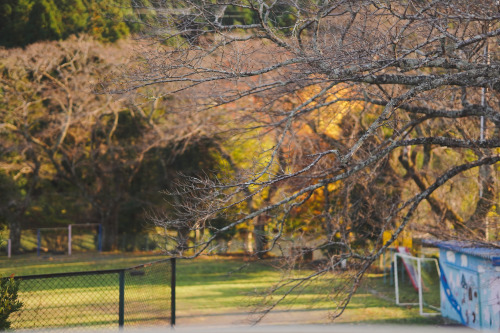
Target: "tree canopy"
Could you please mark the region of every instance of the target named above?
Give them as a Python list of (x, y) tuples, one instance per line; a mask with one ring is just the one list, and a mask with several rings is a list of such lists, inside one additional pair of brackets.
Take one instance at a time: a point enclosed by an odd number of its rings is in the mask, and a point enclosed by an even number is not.
[(134, 26), (131, 22), (132, 12), (127, 1), (106, 0), (100, 1), (88, 0), (4, 0), (0, 6), (0, 45), (8, 47), (23, 46), (39, 41), (67, 39), (70, 35), (89, 34), (99, 40), (112, 42), (128, 35)]
[[(102, 92), (124, 93), (147, 86), (161, 86), (172, 94), (187, 96), (175, 109), (181, 115), (222, 113), (228, 122), (224, 128), (229, 140), (261, 140), (261, 153), (250, 152), (248, 167), (218, 178), (188, 178), (179, 192), (187, 199), (181, 204), (183, 215), (156, 220), (167, 228), (182, 225), (192, 229), (211, 228), (213, 233), (180, 255), (191, 256), (208, 251), (215, 238), (236, 226), (253, 223), (264, 244), (258, 251), (262, 255), (276, 247), (294, 264), (291, 248), (306, 243), (309, 251), (329, 249), (329, 259), (319, 271), (304, 278), (294, 278), (277, 285), (275, 290), (289, 290), (320, 279), (346, 259), (357, 270), (349, 276), (350, 285), (330, 291), (337, 299), (334, 316), (341, 314), (367, 268), (406, 230), (413, 230), (421, 235), (466, 239), (483, 243), (498, 240), (498, 169), (500, 141), (500, 69), (498, 39), (500, 35), (500, 13), (496, 1), (360, 1), (338, 0), (314, 1), (260, 0), (202, 1), (179, 0), (140, 7), (144, 12), (153, 13), (143, 20), (145, 40), (157, 42), (156, 49), (139, 49), (138, 61), (123, 75), (112, 80), (101, 80)], [(250, 12), (255, 21), (229, 22), (223, 19), (237, 8)], [(225, 213), (231, 222), (223, 226), (210, 222)], [(392, 232), (389, 240), (383, 241), (385, 231)], [(284, 12), (290, 17), (282, 21)]]
[(216, 153), (210, 131), (200, 124), (197, 118), (174, 119), (169, 113), (170, 106), (176, 102), (168, 96), (151, 99), (147, 96), (154, 91), (143, 91), (144, 95), (130, 96), (118, 99), (92, 93), (90, 83), (97, 80), (98, 75), (107, 75), (127, 58), (129, 48), (125, 45), (104, 45), (88, 38), (73, 38), (66, 41), (32, 44), (24, 50), (16, 49), (0, 50), (0, 167), (0, 198), (0, 222), (8, 225), (14, 253), (19, 250), (21, 230), (33, 228), (65, 226), (76, 223), (100, 223), (104, 228), (104, 250), (116, 249), (118, 235), (125, 233), (138, 233), (147, 228), (146, 213), (164, 201), (159, 192), (171, 186), (181, 171), (187, 175), (196, 175), (201, 169), (212, 168), (216, 161)]

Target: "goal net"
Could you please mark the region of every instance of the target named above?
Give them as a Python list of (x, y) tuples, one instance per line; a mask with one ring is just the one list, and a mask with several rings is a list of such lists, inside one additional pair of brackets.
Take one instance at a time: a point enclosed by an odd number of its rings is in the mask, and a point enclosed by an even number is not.
[(405, 253), (394, 253), (394, 278), (395, 286), (396, 304), (401, 305), (415, 305), (419, 306), (421, 315), (435, 315), (440, 314), (440, 282), (438, 261), (434, 258), (418, 258)]
[(66, 227), (46, 228), (41, 228), (37, 229), (37, 254), (39, 255), (43, 253), (58, 254), (68, 254), (95, 251), (102, 251), (102, 229), (100, 224), (73, 224)]
[(66, 254), (68, 251), (68, 228), (64, 227), (58, 227), (56, 228), (41, 228), (37, 229), (37, 252), (39, 256), (41, 253), (60, 254)]
[(68, 232), (70, 236), (69, 245), (69, 254), (87, 252), (97, 251), (101, 251), (102, 247), (102, 229), (100, 224), (73, 224), (68, 227)]

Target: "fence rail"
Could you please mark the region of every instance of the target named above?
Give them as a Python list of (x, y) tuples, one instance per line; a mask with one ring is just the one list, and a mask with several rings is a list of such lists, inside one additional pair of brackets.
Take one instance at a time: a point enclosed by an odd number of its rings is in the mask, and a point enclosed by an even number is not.
[(11, 315), (12, 329), (106, 327), (171, 325), (175, 325), (175, 258), (170, 258), (129, 268), (121, 269), (20, 276), (14, 278), (20, 282), (19, 289), (19, 299), (23, 304), (22, 310)]
[[(70, 243), (68, 237), (68, 228), (52, 228), (53, 232), (52, 235), (48, 234), (49, 229), (39, 229), (42, 230), (40, 237), (36, 229), (26, 229), (21, 231), (20, 244), (19, 252), (24, 254), (29, 253), (37, 253), (42, 256), (49, 255), (56, 255), (69, 254), (69, 249)], [(123, 252), (146, 251), (155, 251), (160, 252), (164, 250), (167, 245), (163, 234), (153, 233), (141, 233), (137, 234), (121, 234), (117, 235), (116, 250)], [(96, 226), (95, 233), (90, 230), (83, 230), (77, 225), (72, 225), (71, 246), (71, 254), (88, 253), (95, 253), (101, 251), (102, 237), (101, 233)], [(0, 256), (8, 256), (8, 242), (0, 242)], [(0, 230), (0, 237), (5, 240), (9, 239), (9, 233)], [(11, 255), (15, 256), (17, 251)]]

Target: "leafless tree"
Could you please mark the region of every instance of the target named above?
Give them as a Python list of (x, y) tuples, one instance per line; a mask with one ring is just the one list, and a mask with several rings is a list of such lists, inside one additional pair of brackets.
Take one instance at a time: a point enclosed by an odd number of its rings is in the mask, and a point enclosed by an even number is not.
[[(32, 193), (36, 192), (50, 202), (48, 184), (54, 184), (59, 192), (65, 193), (69, 210), (74, 218), (86, 223), (90, 221), (101, 223), (104, 228), (104, 249), (112, 249), (117, 246), (120, 223), (119, 213), (123, 211), (125, 202), (130, 199), (136, 179), (140, 177), (145, 178), (144, 166), (156, 150), (168, 149), (173, 157), (207, 135), (203, 124), (209, 121), (192, 118), (175, 119), (167, 114), (170, 102), (168, 98), (149, 98), (156, 89), (118, 98), (108, 95), (97, 95), (92, 93), (91, 84), (97, 76), (109, 74), (114, 68), (127, 59), (127, 54), (130, 50), (125, 43), (118, 45), (103, 45), (89, 38), (81, 37), (58, 42), (32, 44), (23, 50), (19, 49), (0, 50), (0, 86), (2, 99), (0, 103), (0, 172), (7, 174), (16, 181), (25, 179), (26, 194), (14, 200), (14, 195), (9, 199), (16, 215), (10, 219), (9, 229), (14, 251), (20, 248), (21, 229), (29, 227), (25, 214), (33, 200)], [(79, 207), (89, 206), (87, 217), (79, 216)], [(142, 198), (141, 204), (152, 205), (151, 199)]]
[[(194, 256), (210, 250), (212, 241), (230, 228), (253, 221), (259, 226), (266, 223), (268, 243), (260, 252), (280, 249), (293, 263), (289, 249), (298, 245), (300, 235), (304, 236), (307, 251), (330, 248), (327, 263), (310, 276), (283, 280), (273, 291), (285, 290), (286, 294), (324, 276), (346, 259), (356, 268), (342, 288), (329, 291), (339, 297), (334, 317), (342, 313), (369, 266), (408, 228), (437, 235), (484, 242), (499, 237), (490, 233), (484, 222), (490, 216), (498, 216), (498, 170), (500, 139), (500, 53), (500, 5), (498, 1), (424, 0), (391, 1), (353, 0), (229, 0), (225, 1), (177, 0), (168, 2), (154, 1), (152, 6), (138, 6), (146, 29), (142, 37), (138, 61), (118, 78), (102, 80), (102, 91), (118, 93), (160, 84), (185, 102), (178, 105), (179, 116), (192, 112), (208, 115), (222, 110), (228, 123), (220, 127), (230, 140), (254, 140), (261, 143), (262, 151), (250, 150), (252, 166), (224, 177), (190, 178), (178, 191), (185, 199), (176, 218), (159, 218), (157, 222), (168, 227), (187, 225), (192, 229), (207, 228), (215, 216), (226, 214), (231, 222), (179, 255)], [(225, 12), (234, 8), (251, 13), (252, 22), (225, 19)], [(370, 238), (371, 246), (357, 247), (351, 234), (365, 229), (354, 238)], [(392, 239), (382, 244), (382, 232), (394, 228)]]

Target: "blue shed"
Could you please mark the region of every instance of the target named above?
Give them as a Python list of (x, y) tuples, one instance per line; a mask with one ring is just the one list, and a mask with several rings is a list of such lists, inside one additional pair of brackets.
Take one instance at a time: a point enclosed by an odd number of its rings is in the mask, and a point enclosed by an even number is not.
[(441, 273), (441, 311), (443, 316), (461, 323), (474, 329), (500, 331), (500, 248), (481, 247), (468, 242), (447, 241), (432, 242), (439, 248), (440, 256), (439, 260)]

